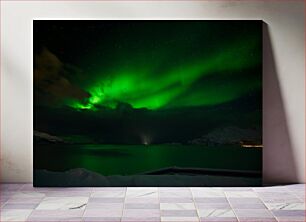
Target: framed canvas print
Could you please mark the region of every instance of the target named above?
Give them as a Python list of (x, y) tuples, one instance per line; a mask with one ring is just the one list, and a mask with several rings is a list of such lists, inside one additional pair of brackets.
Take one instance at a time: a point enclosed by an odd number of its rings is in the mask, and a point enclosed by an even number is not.
[(262, 170), (262, 21), (190, 20), (35, 20), (33, 22), (34, 118), (34, 186), (231, 186), (261, 186)]

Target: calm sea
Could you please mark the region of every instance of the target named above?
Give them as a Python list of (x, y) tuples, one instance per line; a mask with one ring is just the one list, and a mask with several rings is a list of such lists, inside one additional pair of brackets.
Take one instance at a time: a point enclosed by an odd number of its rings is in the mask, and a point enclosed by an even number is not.
[(81, 145), (54, 144), (50, 145), (36, 145), (34, 151), (34, 169), (44, 169), (52, 171), (64, 171), (76, 168), (83, 168), (106, 175), (128, 175), (139, 174), (173, 166), (185, 168), (197, 168), (220, 169), (238, 170), (247, 171), (261, 171), (262, 167), (262, 149), (242, 148), (239, 146), (221, 146), (207, 147), (199, 145), (106, 145)]

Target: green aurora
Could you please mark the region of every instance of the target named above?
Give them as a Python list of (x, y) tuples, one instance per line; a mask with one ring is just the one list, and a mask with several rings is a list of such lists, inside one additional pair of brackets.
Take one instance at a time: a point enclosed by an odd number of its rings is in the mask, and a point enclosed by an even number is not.
[[(90, 80), (77, 84), (91, 96), (82, 100), (67, 97), (65, 104), (77, 110), (97, 110), (100, 106), (114, 109), (121, 103), (128, 104), (135, 109), (144, 108), (152, 110), (184, 107), (205, 106), (216, 105), (234, 100), (250, 92), (261, 88), (261, 79), (258, 74), (262, 70), (257, 70), (257, 73), (249, 74), (250, 70), (259, 66), (261, 62), (260, 46), (261, 42), (257, 35), (243, 35), (231, 42), (223, 41), (219, 43), (213, 42), (207, 43), (201, 40), (207, 35), (207, 30), (197, 24), (190, 27), (186, 25), (191, 33), (185, 38), (180, 36), (169, 42), (159, 40), (167, 35), (159, 33), (157, 37), (150, 37), (148, 33), (142, 37), (151, 40), (152, 44), (139, 38), (130, 43), (125, 43), (134, 36), (131, 31), (126, 31), (125, 36), (115, 40), (109, 40), (107, 48), (100, 49), (96, 47), (94, 55), (98, 51), (100, 56), (95, 56), (91, 62), (97, 64), (93, 69), (86, 71)], [(105, 62), (107, 55), (113, 58), (111, 62)], [(158, 38), (158, 42), (152, 38)]]

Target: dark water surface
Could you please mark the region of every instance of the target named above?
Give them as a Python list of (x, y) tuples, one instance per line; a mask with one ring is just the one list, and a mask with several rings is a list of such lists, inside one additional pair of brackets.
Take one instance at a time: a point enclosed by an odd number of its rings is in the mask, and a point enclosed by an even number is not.
[(248, 171), (261, 171), (262, 167), (262, 149), (244, 148), (237, 146), (225, 146), (207, 147), (199, 145), (131, 145), (77, 145), (56, 144), (52, 145), (36, 145), (34, 152), (34, 169), (44, 169), (52, 171), (64, 171), (76, 168), (82, 168), (106, 175), (127, 175), (140, 174), (146, 172), (174, 166), (185, 168), (197, 168), (224, 169)]

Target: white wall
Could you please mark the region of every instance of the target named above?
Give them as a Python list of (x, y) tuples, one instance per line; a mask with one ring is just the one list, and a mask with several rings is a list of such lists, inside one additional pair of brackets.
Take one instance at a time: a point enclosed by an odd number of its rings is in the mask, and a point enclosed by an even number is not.
[(1, 52), (2, 56), (1, 61), (1, 177), (3, 182), (32, 182), (32, 110), (32, 22), (33, 18), (70, 18), (117, 19), (123, 18), (144, 19), (174, 19), (178, 18), (201, 19), (261, 19), (267, 23), (268, 30), (265, 29), (264, 70), (264, 177), (265, 183), (305, 182), (305, 72), (304, 1), (214, 1), (136, 1), (132, 2), (120, 1), (96, 1), (92, 2), (78, 1), (1, 1)]

